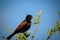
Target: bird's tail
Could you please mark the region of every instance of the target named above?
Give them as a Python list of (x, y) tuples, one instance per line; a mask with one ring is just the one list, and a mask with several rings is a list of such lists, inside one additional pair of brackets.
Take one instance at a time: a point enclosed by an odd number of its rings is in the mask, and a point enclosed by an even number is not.
[(13, 35), (14, 37), (15, 33), (13, 33), (7, 37), (7, 40), (10, 40), (12, 37)]

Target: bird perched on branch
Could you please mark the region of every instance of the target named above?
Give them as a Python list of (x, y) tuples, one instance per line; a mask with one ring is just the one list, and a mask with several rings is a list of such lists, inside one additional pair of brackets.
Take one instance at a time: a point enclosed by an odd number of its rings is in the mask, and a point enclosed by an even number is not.
[(19, 25), (13, 33), (7, 37), (7, 40), (10, 40), (12, 37), (13, 36), (18, 33), (23, 33), (27, 31), (31, 26), (31, 19), (33, 18), (32, 15), (27, 15), (24, 21), (20, 24)]

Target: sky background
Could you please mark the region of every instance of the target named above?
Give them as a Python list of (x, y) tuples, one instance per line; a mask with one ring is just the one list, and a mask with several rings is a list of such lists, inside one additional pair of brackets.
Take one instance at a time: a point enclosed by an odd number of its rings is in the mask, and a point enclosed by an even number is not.
[[(26, 15), (31, 14), (33, 17), (32, 21), (33, 23), (33, 19), (34, 19), (36, 15), (39, 10), (42, 10), (42, 13), (40, 19), (41, 22), (39, 26), (38, 27), (38, 31), (35, 36), (34, 40), (46, 40), (46, 39), (48, 35), (48, 33), (47, 33), (49, 28), (52, 28), (56, 26), (56, 23), (59, 18), (60, 20), (60, 16), (56, 13), (59, 11), (60, 11), (60, 0), (0, 0), (0, 23), (3, 22), (6, 26), (11, 27), (12, 30), (14, 31), (21, 22), (25, 19)], [(3, 36), (3, 35), (7, 37), (7, 36), (11, 34), (12, 33), (9, 33), (5, 27), (1, 25), (0, 26), (0, 36)], [(54, 34), (52, 35), (50, 40), (60, 40), (60, 31), (59, 33), (58, 31), (59, 35)], [(32, 31), (31, 35), (32, 35), (35, 29), (35, 27), (33, 24), (30, 29), (29, 28), (28, 32), (31, 31)], [(28, 39), (31, 40), (31, 36), (30, 35)], [(14, 37), (10, 40), (15, 40)], [(0, 40), (3, 40), (1, 37), (0, 38)]]

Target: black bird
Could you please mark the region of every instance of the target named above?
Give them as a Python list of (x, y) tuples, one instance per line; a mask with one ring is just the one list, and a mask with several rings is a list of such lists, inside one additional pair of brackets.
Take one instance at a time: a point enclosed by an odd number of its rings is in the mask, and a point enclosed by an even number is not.
[(20, 24), (19, 25), (13, 33), (7, 37), (7, 40), (10, 40), (12, 37), (13, 36), (18, 33), (23, 33), (27, 31), (31, 26), (31, 19), (33, 18), (32, 15), (27, 15), (24, 21)]

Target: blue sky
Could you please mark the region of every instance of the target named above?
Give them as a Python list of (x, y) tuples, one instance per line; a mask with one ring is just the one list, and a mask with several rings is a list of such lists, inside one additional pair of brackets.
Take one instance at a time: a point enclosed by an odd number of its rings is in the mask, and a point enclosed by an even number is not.
[[(0, 0), (0, 5), (1, 3), (0, 7), (0, 11), (1, 13), (0, 14), (1, 18), (0, 16), (0, 21), (5, 23), (5, 24), (13, 29), (13, 32), (19, 24), (24, 20), (27, 14), (31, 14), (33, 17), (32, 22), (34, 18), (39, 10), (42, 10), (42, 14), (40, 18), (41, 20), (41, 22), (39, 26), (38, 31), (35, 38), (33, 39), (36, 40), (46, 40), (47, 36), (47, 33), (49, 28), (53, 28), (56, 24), (56, 22), (59, 18), (60, 20), (60, 16), (56, 13), (59, 11), (60, 11), (60, 0), (3, 0), (5, 1)], [(11, 33), (7, 32), (7, 30), (3, 27), (1, 25), (0, 30), (0, 35), (6, 35), (6, 37)], [(54, 33), (54, 36), (53, 34), (51, 40), (56, 40), (60, 39), (60, 37), (59, 39), (60, 35), (58, 36), (57, 37)], [(35, 28), (36, 27), (32, 25), (30, 29), (28, 30), (31, 31), (32, 31), (32, 34), (33, 32)], [(29, 40), (30, 40), (31, 36), (30, 35)], [(11, 39), (14, 40), (14, 38)], [(0, 39), (2, 40), (1, 37)]]

